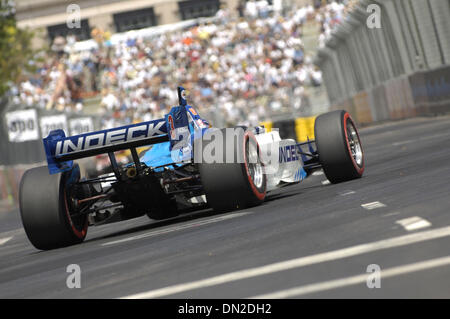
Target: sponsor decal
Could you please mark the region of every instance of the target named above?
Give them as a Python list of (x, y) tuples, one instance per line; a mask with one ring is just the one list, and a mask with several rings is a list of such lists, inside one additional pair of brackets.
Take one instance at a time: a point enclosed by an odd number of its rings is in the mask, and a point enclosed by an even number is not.
[(122, 128), (119, 128), (80, 136), (70, 137), (66, 139), (58, 141), (56, 144), (55, 153), (56, 156), (89, 149), (96, 148), (108, 145), (113, 145), (119, 143), (130, 142), (154, 136), (166, 134), (159, 129), (166, 123), (163, 121), (156, 123), (144, 123), (140, 125)]
[(190, 109), (189, 107), (189, 110), (193, 115), (198, 116), (198, 114), (195, 110), (195, 109), (191, 107)]
[(170, 135), (172, 140), (176, 139), (176, 134), (174, 125), (174, 121), (172, 115), (168, 115), (168, 120), (170, 128)]
[(299, 151), (299, 146), (297, 145), (286, 145), (288, 146), (283, 146), (279, 148), (279, 161), (280, 163), (287, 162), (298, 161), (301, 159)]

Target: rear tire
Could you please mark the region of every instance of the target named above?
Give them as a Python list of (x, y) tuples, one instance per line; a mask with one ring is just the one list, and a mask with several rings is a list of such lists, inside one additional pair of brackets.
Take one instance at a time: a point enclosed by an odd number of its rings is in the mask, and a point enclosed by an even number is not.
[[(267, 182), (263, 164), (261, 160), (259, 146), (253, 134), (249, 131), (245, 131), (242, 128), (235, 131), (239, 133), (234, 137), (234, 141), (227, 139), (226, 129), (219, 130), (223, 137), (223, 143), (217, 143), (216, 145), (223, 148), (223, 155), (222, 162), (205, 163), (202, 158), (202, 162), (198, 164), (202, 183), (209, 206), (219, 212), (241, 209), (261, 204), (265, 200)], [(234, 152), (232, 164), (226, 162), (226, 152)], [(202, 150), (210, 142), (202, 140)]]
[(79, 180), (80, 174), (78, 164), (71, 171), (67, 172), (50, 175), (47, 167), (40, 167), (27, 170), (21, 180), (19, 198), (21, 218), (26, 233), (28, 238), (35, 248), (42, 250), (48, 250), (63, 247), (80, 243), (85, 239), (87, 231), (88, 225), (87, 215), (72, 218), (70, 214), (70, 193), (71, 185)]
[(331, 183), (338, 183), (351, 180), (362, 177), (364, 170), (364, 154), (358, 132), (355, 125), (348, 112), (340, 110), (323, 114), (318, 117), (315, 122), (315, 139), (320, 161), (326, 176)]

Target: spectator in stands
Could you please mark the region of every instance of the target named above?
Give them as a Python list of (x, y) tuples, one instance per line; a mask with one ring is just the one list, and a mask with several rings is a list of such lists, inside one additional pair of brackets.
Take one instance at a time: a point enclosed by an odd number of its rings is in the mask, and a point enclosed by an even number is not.
[[(91, 93), (100, 92), (105, 126), (128, 123), (162, 117), (176, 102), (176, 84), (182, 84), (191, 92), (189, 101), (203, 112), (207, 112), (211, 106), (214, 112), (227, 119), (229, 123), (245, 122), (254, 125), (272, 113), (301, 107), (305, 92), (304, 85), (320, 86), (322, 82), (320, 71), (312, 66), (311, 59), (305, 56), (302, 39), (303, 26), (307, 20), (316, 16), (322, 27), (321, 41), (323, 45), (327, 34), (343, 19), (345, 12), (342, 2), (332, 2), (314, 10), (313, 6), (302, 7), (284, 15), (273, 11), (266, 0), (257, 1), (249, 0), (241, 9), (246, 18), (233, 17), (229, 8), (222, 6), (218, 12), (216, 23), (207, 23), (185, 30), (171, 32), (148, 38), (131, 37), (112, 45), (107, 34), (96, 28), (93, 36), (99, 44), (98, 49), (76, 52), (73, 48), (74, 39), (69, 39), (62, 55), (55, 55), (40, 65), (36, 80), (26, 79), (18, 89), (15, 101), (25, 104), (79, 110), (83, 109), (83, 97)], [(61, 52), (61, 42), (57, 52)]]

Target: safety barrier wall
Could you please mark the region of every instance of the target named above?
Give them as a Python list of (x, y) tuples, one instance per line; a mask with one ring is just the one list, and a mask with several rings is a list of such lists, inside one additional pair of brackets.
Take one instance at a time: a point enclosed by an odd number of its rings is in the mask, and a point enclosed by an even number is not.
[(450, 106), (450, 66), (443, 68), (438, 68), (434, 70), (425, 72), (419, 72), (409, 77), (409, 84), (410, 86), (415, 109), (420, 113), (437, 112), (435, 113), (446, 112)]
[(278, 130), (281, 138), (284, 139), (292, 139), (300, 142), (304, 142), (314, 139), (314, 127), (316, 116), (309, 117), (300, 117), (289, 119), (279, 120), (271, 122), (265, 122), (259, 123), (264, 126), (268, 132), (274, 130)]
[[(331, 109), (347, 109), (360, 124), (367, 124), (380, 121), (401, 119), (424, 114), (436, 114), (450, 112), (450, 36), (450, 0), (361, 0), (341, 25), (334, 31), (324, 47), (319, 50), (315, 63), (322, 69)], [(374, 12), (367, 9), (374, 4), (380, 8), (380, 28), (369, 27), (368, 21), (373, 22)]]
[(50, 130), (61, 128), (68, 134), (72, 135), (79, 134), (99, 128), (100, 124), (100, 120), (98, 117), (76, 113), (51, 111), (33, 108), (28, 108), (20, 106), (8, 107), (0, 105), (0, 165), (31, 164), (44, 161), (45, 157), (43, 146), (42, 139), (47, 136)]
[(59, 128), (65, 129), (66, 134), (77, 134), (92, 130), (99, 129), (101, 120), (97, 117), (73, 113), (64, 113), (20, 106), (9, 106), (7, 99), (0, 101), (0, 116), (1, 120), (0, 125), (0, 211), (4, 210), (8, 210), (16, 206), (18, 202), (18, 191), (21, 178), (24, 172), (29, 168), (38, 166), (45, 165), (45, 154), (43, 146), (42, 138), (46, 136), (49, 130)]

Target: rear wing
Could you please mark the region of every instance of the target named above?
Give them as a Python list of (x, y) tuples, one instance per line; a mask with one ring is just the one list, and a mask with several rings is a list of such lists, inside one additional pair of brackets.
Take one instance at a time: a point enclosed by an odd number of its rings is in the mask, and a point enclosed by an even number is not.
[(165, 142), (169, 140), (165, 118), (156, 120), (110, 129), (93, 132), (74, 136), (66, 137), (63, 130), (57, 130), (51, 131), (49, 135), (43, 141), (50, 174), (53, 174), (66, 171), (71, 169), (73, 165), (73, 160), (127, 149), (133, 149), (137, 147)]

